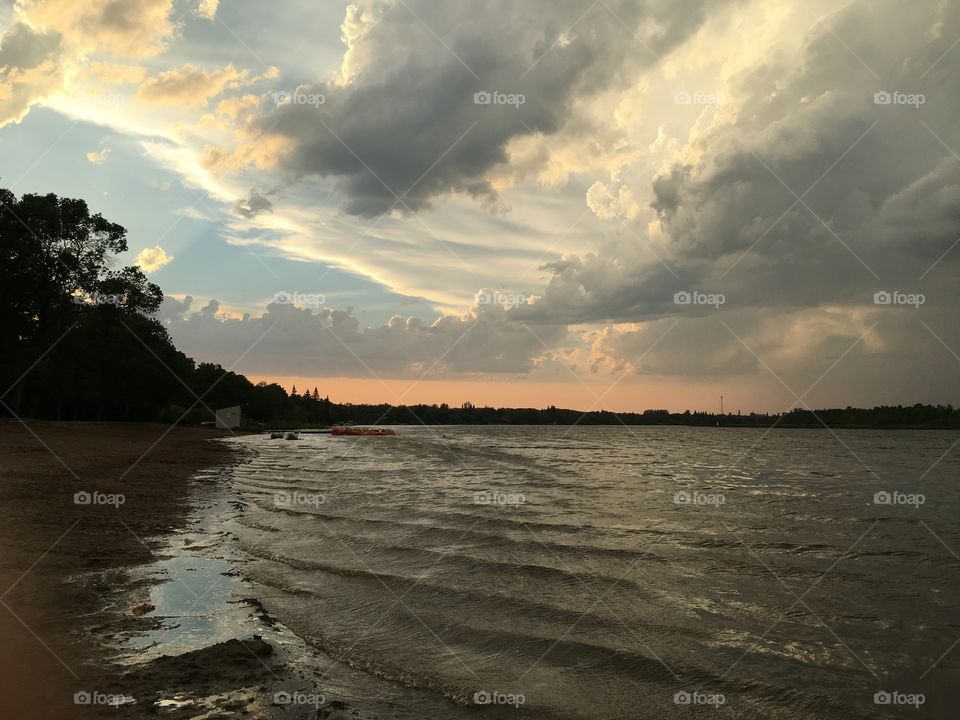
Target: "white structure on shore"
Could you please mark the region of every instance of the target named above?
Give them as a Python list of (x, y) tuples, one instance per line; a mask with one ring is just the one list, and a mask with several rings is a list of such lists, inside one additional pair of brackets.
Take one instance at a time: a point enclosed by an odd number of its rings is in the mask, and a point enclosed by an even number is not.
[(219, 429), (233, 429), (241, 427), (241, 406), (234, 406), (216, 410), (215, 415), (216, 420), (214, 425)]

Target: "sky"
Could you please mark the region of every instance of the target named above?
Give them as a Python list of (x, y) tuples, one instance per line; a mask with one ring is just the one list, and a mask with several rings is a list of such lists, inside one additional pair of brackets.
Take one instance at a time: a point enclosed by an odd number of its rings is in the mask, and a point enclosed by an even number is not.
[(242, 0), (21, 0), (0, 6), (0, 185), (16, 192), (75, 196), (129, 231), (129, 251), (116, 262), (139, 265), (166, 293), (159, 317), (184, 353), (263, 380), (313, 388), (339, 402), (440, 403), (639, 411), (648, 408), (707, 410), (750, 411), (960, 401), (960, 5), (949, 0), (826, 2), (815, 0), (449, 0), (375, 0), (265, 3)]

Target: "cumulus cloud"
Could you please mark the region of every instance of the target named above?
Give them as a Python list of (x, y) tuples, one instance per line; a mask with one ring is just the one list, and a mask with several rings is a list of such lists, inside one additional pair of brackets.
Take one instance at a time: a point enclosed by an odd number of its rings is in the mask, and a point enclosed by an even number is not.
[[(575, 5), (542, 0), (520, 5), (495, 0), (469, 7), (419, 0), (391, 5), (373, 0), (350, 5), (341, 31), (348, 48), (340, 76), (331, 82), (300, 86), (293, 95), (324, 98), (324, 103), (290, 102), (275, 107), (254, 123), (248, 142), (261, 143), (261, 134), (286, 140), (273, 162), (293, 177), (322, 176), (335, 178), (348, 213), (367, 216), (385, 213), (394, 208), (404, 213), (430, 207), (441, 197), (455, 193), (469, 195), (489, 204), (495, 201), (498, 187), (509, 183), (510, 145), (517, 138), (553, 134), (574, 123), (579, 137), (589, 137), (597, 126), (575, 110), (582, 100), (629, 83), (635, 73), (651, 65), (698, 29), (708, 7), (723, 4), (718, 0), (693, 0), (644, 6), (625, 0), (596, 5), (587, 12)], [(249, 157), (255, 153), (243, 142), (231, 152), (235, 158)], [(230, 165), (221, 151), (210, 156), (211, 165)]]
[(146, 272), (153, 272), (165, 266), (174, 260), (174, 256), (169, 255), (161, 246), (157, 245), (151, 248), (145, 248), (138, 253), (135, 264), (139, 266)]
[(248, 81), (248, 71), (239, 71), (232, 64), (216, 69), (206, 69), (188, 64), (183, 66), (162, 72), (155, 76), (149, 78), (141, 84), (135, 96), (139, 100), (148, 103), (175, 106), (196, 107), (205, 105), (210, 98), (220, 94), (225, 90), (239, 87)]
[(160, 307), (156, 313), (157, 318), (164, 322), (180, 319), (191, 310), (193, 304), (194, 298), (187, 294), (182, 300), (170, 295), (165, 295)]
[(109, 148), (104, 148), (99, 151), (93, 151), (86, 153), (86, 159), (91, 163), (97, 165), (102, 165), (106, 160), (111, 151)]
[(260, 105), (260, 98), (254, 95), (248, 94), (243, 96), (227, 98), (219, 102), (215, 109), (216, 114), (230, 119), (235, 121), (242, 115), (251, 111)]
[(32, 27), (59, 34), (65, 43), (80, 54), (95, 52), (108, 54), (118, 57), (141, 57), (155, 55), (163, 51), (176, 28), (170, 16), (173, 9), (173, 0), (86, 0), (79, 2), (72, 0), (18, 0), (15, 6), (15, 14), (27, 20)]
[[(173, 0), (86, 0), (82, 3), (71, 0), (18, 0), (13, 7), (13, 23), (0, 40), (0, 126), (21, 120), (33, 105), (64, 90), (68, 79), (79, 74), (88, 56), (95, 53), (116, 58), (142, 58), (158, 54), (165, 49), (176, 28), (170, 17)], [(105, 83), (138, 83), (143, 73), (134, 66), (111, 63), (104, 60), (93, 63), (88, 69), (92, 76)]]
[[(765, 377), (776, 387), (783, 378), (800, 393), (828, 371), (833, 396), (878, 398), (896, 377), (897, 401), (914, 397), (936, 399), (957, 392), (955, 357), (948, 348), (960, 347), (954, 316), (960, 295), (957, 291), (960, 182), (960, 103), (953, 89), (960, 67), (960, 57), (947, 52), (960, 32), (960, 8), (945, 3), (853, 3), (810, 30), (791, 52), (766, 56), (729, 73), (725, 106), (700, 109), (687, 137), (669, 138), (661, 131), (650, 150), (661, 167), (650, 182), (650, 159), (614, 169), (609, 182), (594, 183), (584, 197), (596, 216), (618, 224), (594, 252), (572, 254), (544, 266), (551, 276), (539, 303), (517, 308), (514, 315), (528, 322), (611, 323), (582, 337), (585, 344), (570, 356), (580, 371), (687, 378)], [(924, 295), (921, 307), (876, 305), (874, 293), (897, 290)], [(676, 292), (724, 293), (724, 307), (677, 305)], [(926, 100), (913, 105), (886, 103), (886, 93), (920, 94)]]
[(299, 374), (366, 377), (470, 376), (509, 373), (527, 373), (541, 361), (546, 352), (541, 342), (556, 343), (567, 333), (563, 326), (540, 327), (536, 336), (508, 318), (509, 310), (495, 306), (476, 307), (462, 315), (443, 315), (430, 323), (411, 317), (396, 316), (381, 325), (364, 327), (350, 310), (300, 308), (291, 304), (271, 303), (260, 317), (229, 318), (218, 313), (220, 303), (213, 301), (191, 313), (192, 297), (181, 301), (167, 298), (160, 313), (178, 346), (193, 357), (225, 362), (244, 355), (244, 371), (254, 373)]
[[(922, 279), (930, 302), (956, 302), (949, 280), (960, 255), (945, 255), (936, 274), (927, 272), (960, 236), (960, 161), (950, 148), (960, 148), (960, 103), (954, 90), (960, 56), (946, 52), (960, 32), (960, 7), (935, 1), (909, 5), (888, 1), (868, 4), (853, 3), (809, 31), (794, 55), (770, 56), (730, 75), (729, 99), (721, 112), (706, 107), (684, 143), (653, 180), (626, 167), (613, 184), (594, 185), (585, 197), (599, 217), (626, 220), (639, 204), (656, 212), (656, 232), (651, 232), (645, 213), (623, 227), (596, 253), (571, 256), (546, 268), (553, 272), (542, 303), (523, 310), (532, 317), (561, 316), (572, 322), (649, 320), (677, 313), (671, 297), (678, 290), (724, 291), (730, 306), (793, 309), (860, 304), (881, 288), (917, 289)], [(894, 91), (924, 95), (926, 102), (917, 106), (885, 104), (874, 95)]]
[(618, 326), (584, 334), (585, 349), (580, 349), (571, 356), (586, 371), (601, 375), (648, 376), (689, 383), (716, 380), (735, 391), (758, 379), (789, 404), (837, 405), (838, 400), (865, 403), (918, 401), (939, 402), (960, 392), (960, 375), (956, 371), (956, 359), (945, 346), (956, 347), (960, 337), (950, 310), (923, 311), (921, 324), (916, 309), (869, 306), (812, 308), (790, 311), (759, 310), (724, 313), (718, 316), (684, 319), (666, 318), (633, 326)]
[(200, 0), (195, 11), (197, 15), (206, 19), (211, 20), (215, 18), (219, 3), (219, 0)]
[(890, 347), (883, 338), (883, 326), (876, 332), (871, 332), (883, 318), (884, 309), (875, 308), (827, 308), (782, 312), (755, 310), (684, 318), (678, 317), (663, 318), (633, 326), (610, 327), (584, 335), (590, 349), (585, 358), (591, 372), (624, 372), (665, 377), (723, 377), (766, 372), (765, 365), (786, 376), (825, 370), (824, 359), (835, 359), (845, 354), (859, 356), (886, 351)]
[(17, 22), (0, 37), (0, 126), (13, 122), (19, 122), (29, 111), (30, 106), (49, 94), (61, 88), (64, 81), (64, 73), (60, 57), (61, 38), (58, 33), (37, 30), (22, 22)]
[(614, 186), (614, 183), (607, 184), (597, 181), (587, 190), (586, 201), (588, 206), (600, 219), (611, 219), (621, 216), (632, 218), (636, 216), (640, 209), (638, 201), (629, 188), (623, 185)]

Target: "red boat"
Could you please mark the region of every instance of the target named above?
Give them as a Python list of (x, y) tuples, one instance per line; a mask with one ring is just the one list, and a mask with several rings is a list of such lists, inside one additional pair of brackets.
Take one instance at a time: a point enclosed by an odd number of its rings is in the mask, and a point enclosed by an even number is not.
[(336, 426), (331, 429), (331, 434), (335, 436), (343, 435), (346, 436), (392, 436), (397, 434), (393, 429), (384, 428), (358, 427), (347, 426)]

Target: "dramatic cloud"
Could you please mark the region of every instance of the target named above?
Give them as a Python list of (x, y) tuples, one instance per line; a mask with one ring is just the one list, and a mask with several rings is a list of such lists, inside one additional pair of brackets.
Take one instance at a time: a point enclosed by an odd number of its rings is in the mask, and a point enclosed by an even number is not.
[[(913, 393), (951, 374), (960, 335), (952, 314), (960, 299), (960, 100), (955, 85), (960, 73), (960, 5), (939, 0), (854, 2), (839, 8), (828, 0), (717, 0), (573, 2), (485, 0), (472, 4), (403, 0), (357, 0), (344, 8), (339, 36), (311, 45), (310, 31), (284, 15), (283, 42), (260, 42), (259, 29), (236, 21), (222, 44), (218, 2), (179, 4), (141, 0), (19, 1), (0, 45), (0, 124), (20, 120), (35, 102), (139, 138), (147, 156), (170, 174), (150, 178), (150, 187), (170, 187), (170, 211), (199, 221), (190, 231), (217, 233), (229, 252), (252, 252), (273, 270), (299, 278), (317, 262), (359, 312), (271, 304), (262, 284), (240, 290), (229, 306), (257, 310), (244, 318), (213, 304), (166, 308), (172, 333), (205, 360), (238, 354), (276, 322), (258, 361), (261, 373), (316, 374), (415, 374), (436, 361), (441, 374), (575, 372), (592, 383), (608, 376), (747, 383), (775, 372), (794, 384), (809, 385), (842, 356), (827, 380), (841, 387), (888, 387), (884, 372)], [(424, 299), (411, 317), (360, 325), (372, 310), (354, 289), (358, 279), (387, 293)], [(469, 305), (480, 285), (537, 297), (536, 303)], [(83, 108), (85, 94), (115, 99), (135, 83), (139, 102)], [(157, 246), (141, 258), (144, 268), (160, 268), (171, 259)], [(106, 142), (98, 137), (71, 148), (74, 158)], [(100, 174), (118, 172), (120, 144)], [(282, 65), (255, 76), (258, 58)], [(253, 50), (244, 67), (234, 39)], [(216, 289), (189, 286), (206, 301)], [(96, 164), (108, 157), (105, 149), (86, 156)]]
[[(956, 284), (960, 254), (955, 252), (960, 234), (960, 104), (954, 90), (960, 59), (949, 51), (960, 32), (960, 9), (943, 3), (881, 3), (849, 5), (824, 24), (813, 27), (793, 55), (770, 56), (730, 75), (724, 105), (705, 103), (685, 140), (677, 142), (661, 126), (650, 148), (653, 157), (667, 157), (651, 183), (649, 160), (617, 166), (609, 182), (593, 183), (585, 197), (596, 216), (619, 223), (595, 252), (569, 255), (544, 267), (552, 275), (538, 304), (518, 307), (512, 316), (525, 322), (614, 323), (582, 335), (585, 346), (569, 356), (579, 371), (681, 378), (767, 377), (779, 386), (784, 379), (800, 393), (820, 380), (837, 394), (871, 397), (894, 381), (901, 396), (934, 398), (958, 392), (954, 348), (960, 347), (960, 333), (953, 318), (960, 296)], [(686, 300), (695, 293), (723, 296), (720, 306)]]
[[(21, 120), (32, 105), (64, 90), (68, 77), (79, 74), (86, 58), (92, 53), (119, 58), (143, 58), (161, 53), (174, 33), (175, 26), (169, 17), (173, 7), (172, 0), (86, 0), (80, 3), (69, 0), (18, 0), (13, 7), (13, 23), (0, 40), (0, 126)], [(89, 69), (93, 76), (107, 83), (137, 82), (141, 76), (136, 69), (98, 60)]]
[[(930, 271), (960, 235), (960, 160), (953, 148), (960, 148), (960, 102), (955, 91), (960, 55), (947, 52), (960, 33), (960, 8), (950, 4), (881, 2), (868, 5), (854, 3), (810, 31), (795, 58), (770, 59), (730, 77), (730, 103), (721, 111), (706, 107), (688, 139), (653, 182), (624, 168), (622, 181), (592, 187), (586, 198), (599, 217), (631, 219), (641, 198), (647, 198), (659, 220), (656, 233), (640, 222), (627, 223), (598, 253), (568, 258), (547, 268), (554, 273), (541, 303), (526, 310), (527, 315), (581, 322), (603, 320), (636, 321), (677, 313), (672, 294), (685, 290), (725, 292), (729, 307), (814, 307), (840, 303), (862, 304), (883, 288), (917, 289), (922, 279), (930, 303), (955, 303), (957, 294), (947, 279), (960, 257), (946, 253), (937, 272)], [(914, 104), (899, 104), (906, 96), (916, 96)]]
[[(521, 4), (492, 1), (464, 12), (464, 6), (413, 0), (406, 3), (360, 2), (350, 7), (341, 32), (349, 48), (339, 77), (330, 82), (289, 88), (282, 103), (255, 122), (254, 144), (262, 133), (283, 138), (285, 152), (274, 160), (293, 177), (317, 176), (334, 177), (349, 214), (373, 216), (395, 209), (405, 213), (432, 206), (436, 199), (456, 192), (490, 203), (497, 198), (497, 187), (509, 184), (510, 142), (518, 138), (553, 134), (572, 124), (584, 138), (597, 128), (576, 112), (575, 104), (595, 95), (625, 86), (638, 73), (697, 30), (708, 7), (723, 4), (716, 0), (692, 0), (647, 6), (625, 0), (595, 5), (586, 12), (579, 5), (542, 0)], [(242, 144), (233, 154), (248, 157), (255, 152)]]
[(140, 266), (145, 272), (153, 272), (165, 266), (174, 260), (173, 255), (168, 255), (162, 247), (158, 245), (151, 248), (145, 248), (138, 253), (136, 260), (136, 265)]

